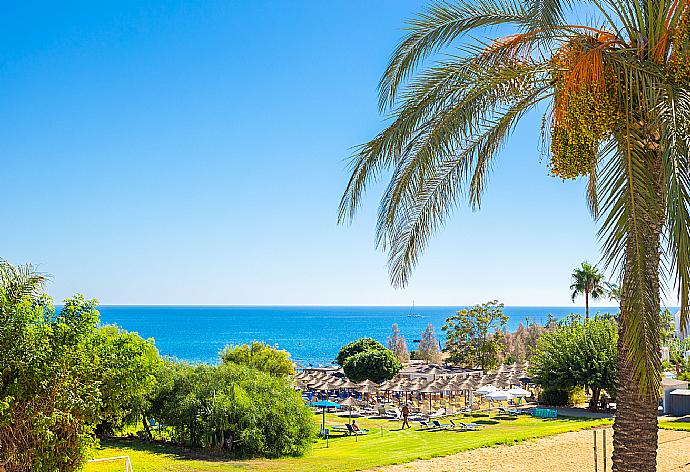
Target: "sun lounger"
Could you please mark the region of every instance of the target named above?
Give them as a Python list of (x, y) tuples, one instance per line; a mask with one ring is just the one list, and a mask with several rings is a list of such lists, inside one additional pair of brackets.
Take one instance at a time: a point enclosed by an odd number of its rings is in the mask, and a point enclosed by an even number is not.
[(437, 420), (433, 420), (432, 422), (435, 427), (443, 429), (450, 428), (453, 426), (450, 424), (442, 424)]
[(499, 411), (502, 413), (513, 416), (517, 416), (519, 414), (519, 410), (506, 407), (499, 407)]
[(420, 424), (420, 429), (429, 429), (430, 427), (429, 423), (425, 421), (420, 420), (418, 421)]
[(476, 430), (480, 429), (481, 425), (476, 423), (467, 423), (459, 422), (459, 425), (465, 429), (470, 430)]
[(358, 429), (360, 428), (355, 429), (352, 425), (348, 423), (346, 426), (348, 430), (351, 435), (364, 435), (368, 433), (368, 430), (364, 429)]

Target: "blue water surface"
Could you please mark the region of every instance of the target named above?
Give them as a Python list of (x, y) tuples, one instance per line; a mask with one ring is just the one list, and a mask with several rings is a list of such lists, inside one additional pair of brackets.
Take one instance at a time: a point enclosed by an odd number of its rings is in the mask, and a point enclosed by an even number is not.
[[(254, 340), (264, 341), (290, 351), (294, 360), (304, 365), (329, 365), (341, 346), (359, 337), (371, 337), (385, 343), (391, 331), (391, 324), (396, 323), (407, 340), (409, 349), (413, 349), (428, 323), (432, 323), (440, 340), (444, 338), (441, 328), (445, 319), (464, 307), (416, 307), (414, 311), (421, 317), (410, 317), (411, 307), (319, 306), (100, 306), (102, 324), (115, 324), (127, 330), (138, 332), (143, 338), (153, 338), (161, 354), (188, 361), (214, 363), (218, 362), (218, 353), (225, 345), (244, 343)], [(546, 323), (550, 314), (559, 319), (570, 313), (584, 314), (584, 307), (505, 307), (504, 311), (509, 317), (508, 329), (513, 330), (526, 319), (541, 324)], [(613, 308), (590, 308), (590, 313), (617, 311)]]

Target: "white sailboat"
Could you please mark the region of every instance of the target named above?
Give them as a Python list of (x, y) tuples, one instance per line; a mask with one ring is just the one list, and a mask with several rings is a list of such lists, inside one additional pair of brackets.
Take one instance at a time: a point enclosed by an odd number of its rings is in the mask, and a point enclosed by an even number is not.
[(415, 312), (415, 308), (414, 301), (412, 303), (412, 307), (410, 313), (406, 316), (409, 317), (420, 318), (423, 316)]

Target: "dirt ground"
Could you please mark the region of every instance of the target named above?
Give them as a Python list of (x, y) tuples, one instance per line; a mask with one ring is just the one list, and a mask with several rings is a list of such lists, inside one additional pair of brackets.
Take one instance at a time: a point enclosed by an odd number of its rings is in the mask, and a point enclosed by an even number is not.
[[(522, 472), (526, 470), (532, 471), (565, 472), (583, 472), (594, 471), (593, 430), (584, 430), (512, 445), (478, 449), (440, 458), (416, 461), (411, 463), (372, 469), (377, 472), (452, 472), (461, 471), (484, 472)], [(659, 430), (658, 471), (690, 471), (690, 432)], [(598, 471), (603, 471), (602, 430), (597, 430)], [(607, 438), (607, 471), (611, 471), (612, 432), (609, 428), (606, 432)]]

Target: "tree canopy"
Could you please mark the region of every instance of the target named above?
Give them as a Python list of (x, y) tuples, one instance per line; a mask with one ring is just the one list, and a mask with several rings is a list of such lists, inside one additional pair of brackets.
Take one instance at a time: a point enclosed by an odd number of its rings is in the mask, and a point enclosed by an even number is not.
[(449, 317), (443, 327), (446, 334), (446, 349), (450, 354), (449, 361), (469, 367), (478, 367), (485, 370), (493, 368), (498, 364), (499, 354), (503, 347), (502, 339), (504, 335), (501, 331), (506, 325), (508, 318), (502, 311), (504, 305), (494, 301), (489, 302), (458, 311), (456, 315)]
[(580, 267), (576, 268), (572, 275), (572, 283), (570, 288), (573, 292), (571, 297), (574, 302), (578, 295), (584, 295), (586, 307), (586, 318), (589, 318), (589, 303), (590, 299), (594, 301), (601, 299), (608, 294), (606, 283), (603, 276), (596, 267), (591, 265), (584, 261)]
[(379, 342), (370, 338), (360, 338), (342, 347), (339, 351), (336, 358), (336, 363), (341, 366), (344, 366), (345, 361), (350, 357), (362, 352), (370, 350), (385, 350), (386, 348)]
[(234, 346), (228, 346), (221, 351), (220, 356), (223, 363), (227, 364), (231, 363), (249, 366), (270, 374), (283, 376), (294, 375), (295, 371), (290, 355), (287, 351), (278, 349), (262, 342), (253, 341), (252, 343)]
[(366, 380), (371, 380), (378, 383), (393, 378), (403, 367), (391, 350), (385, 348), (381, 350), (372, 349), (360, 352), (347, 358), (343, 366), (344, 372), (347, 377), (354, 382), (360, 382)]
[(606, 317), (595, 317), (583, 322), (575, 315), (563, 321), (556, 330), (540, 337), (535, 354), (531, 357), (529, 370), (533, 381), (547, 390), (566, 390), (578, 387), (589, 388), (592, 393), (592, 407), (598, 401), (601, 390), (605, 389), (612, 397), (615, 393), (615, 382), (618, 334), (615, 321)]

